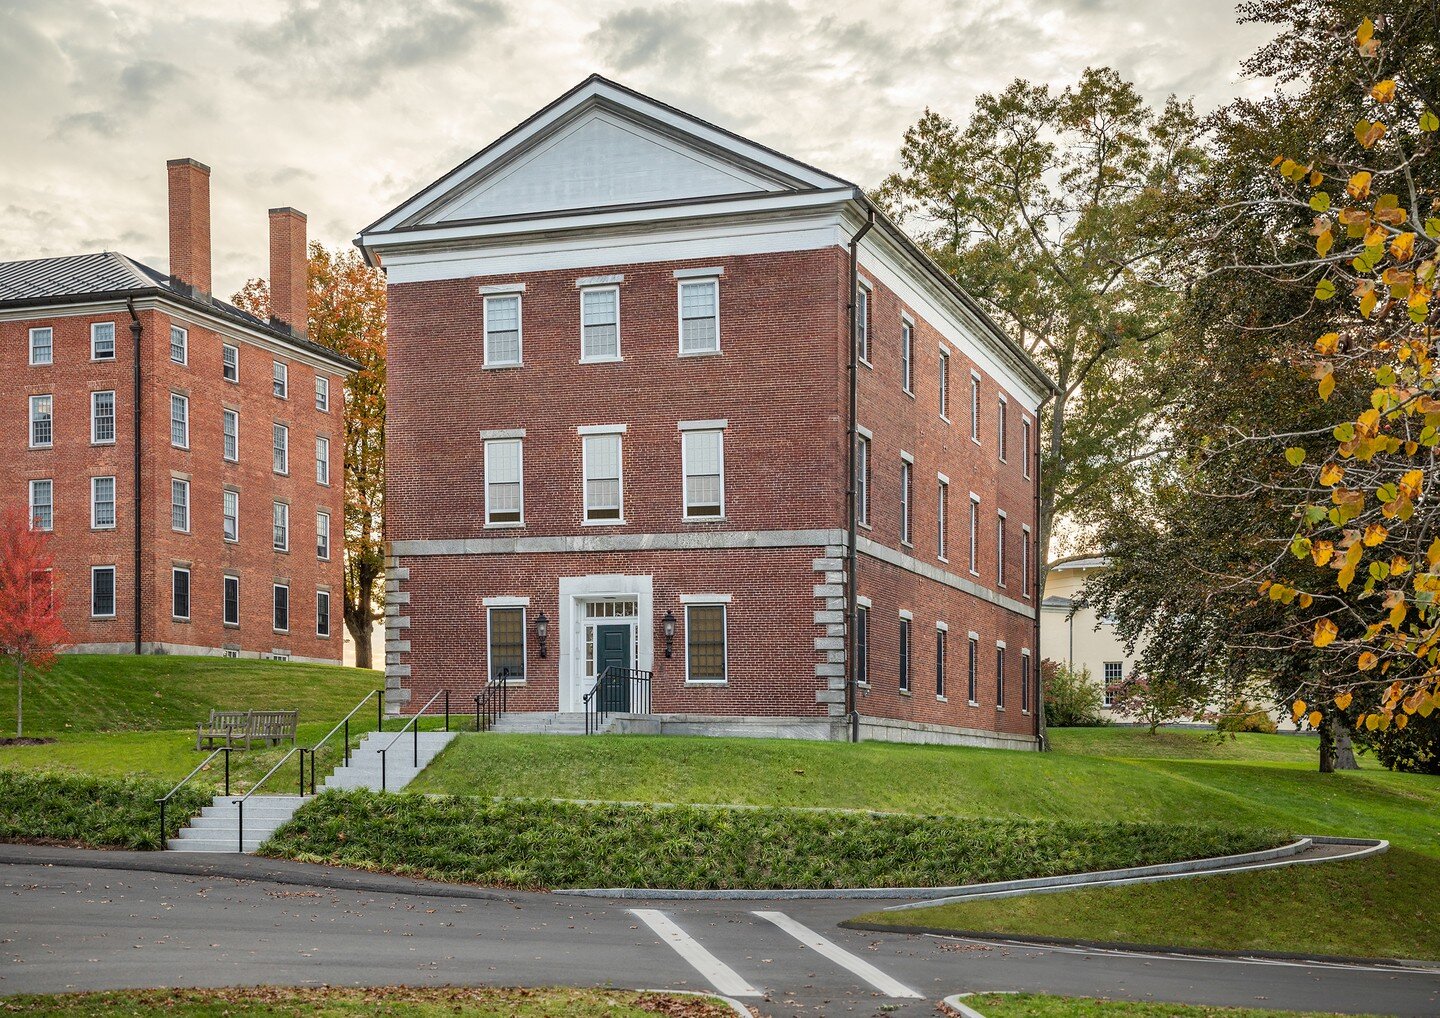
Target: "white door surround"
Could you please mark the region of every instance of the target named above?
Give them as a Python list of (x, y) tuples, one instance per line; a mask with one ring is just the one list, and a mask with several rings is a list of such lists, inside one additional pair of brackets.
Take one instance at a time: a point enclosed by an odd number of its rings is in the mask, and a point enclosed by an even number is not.
[[(559, 578), (558, 631), (559, 654), (558, 667), (559, 676), (558, 709), (563, 712), (583, 710), (582, 698), (593, 678), (587, 678), (585, 664), (586, 630), (601, 624), (630, 624), (634, 631), (632, 647), (635, 668), (647, 671), (653, 670), (653, 576), (593, 575)], [(587, 602), (612, 601), (634, 603), (633, 615), (587, 618), (585, 607)]]

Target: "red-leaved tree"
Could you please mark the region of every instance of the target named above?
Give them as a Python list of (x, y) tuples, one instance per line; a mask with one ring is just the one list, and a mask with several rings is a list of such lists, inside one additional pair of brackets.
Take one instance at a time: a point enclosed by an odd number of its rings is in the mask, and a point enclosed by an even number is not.
[(0, 650), (14, 662), (17, 672), (16, 738), (23, 737), (23, 682), (26, 668), (43, 671), (53, 662), (54, 654), (69, 641), (69, 634), (58, 613), (58, 583), (48, 532), (33, 529), (27, 510), (14, 504), (0, 516)]

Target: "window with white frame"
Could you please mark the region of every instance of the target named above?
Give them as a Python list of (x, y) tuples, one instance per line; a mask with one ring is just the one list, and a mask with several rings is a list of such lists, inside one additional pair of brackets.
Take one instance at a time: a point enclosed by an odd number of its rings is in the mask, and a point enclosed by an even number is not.
[(330, 558), (330, 550), (331, 546), (330, 535), (331, 518), (329, 511), (317, 510), (316, 517), (316, 543), (317, 559), (327, 562)]
[(289, 552), (289, 507), (288, 503), (276, 501), (272, 506), (272, 548), (278, 552)]
[(1031, 531), (1029, 525), (1022, 525), (1021, 565), (1022, 575), (1022, 595), (1028, 599), (1030, 595), (1030, 582), (1031, 568), (1030, 564), (1031, 550)]
[(240, 622), (240, 578), (235, 575), (225, 575), (223, 579), (222, 604), (222, 621), (225, 626), (238, 626)]
[(856, 464), (856, 512), (858, 525), (868, 527), (869, 523), (870, 459), (871, 440), (866, 435), (857, 435)]
[(619, 311), (620, 292), (617, 286), (586, 287), (580, 291), (582, 334), (581, 361), (604, 361), (620, 359)]
[(868, 605), (857, 604), (855, 615), (855, 623), (854, 646), (856, 658), (856, 681), (859, 686), (869, 686), (868, 626), (870, 610)]
[(938, 403), (939, 415), (943, 420), (949, 421), (949, 377), (950, 355), (948, 351), (942, 348), (940, 351), (938, 387), (939, 392)]
[(320, 638), (329, 638), (331, 634), (330, 592), (325, 590), (318, 590), (317, 594), (316, 611), (316, 635)]
[(1006, 587), (1007, 572), (1006, 568), (1007, 548), (1007, 516), (1003, 510), (998, 510), (997, 515), (997, 584), (1002, 587)]
[(913, 393), (914, 325), (908, 320), (902, 318), (901, 343), (902, 388), (908, 395)]
[(724, 470), (723, 431), (718, 429), (686, 430), (682, 435), (682, 466), (684, 485), (684, 514), (686, 518), (716, 518), (724, 516)]
[(238, 384), (239, 378), (238, 364), (239, 358), (239, 350), (237, 346), (230, 344), (222, 344), (222, 377), (226, 381)]
[(719, 353), (720, 347), (718, 293), (719, 281), (715, 279), (682, 281), (679, 286), (680, 342), (680, 355)]
[(328, 413), (330, 409), (330, 381), (328, 377), (317, 374), (315, 380), (315, 405), (317, 411)]
[(485, 367), (514, 366), (522, 364), (521, 295), (517, 293), (485, 296), (483, 302), (484, 362)]
[(1031, 688), (1031, 657), (1028, 649), (1021, 651), (1021, 706), (1022, 712), (1028, 714), (1030, 710)]
[(41, 328), (30, 328), (29, 333), (29, 362), (33, 367), (53, 364), (53, 329), (48, 327)]
[(113, 529), (116, 525), (116, 489), (114, 476), (99, 476), (91, 478), (91, 529)]
[(226, 542), (238, 542), (239, 536), (238, 516), (239, 512), (239, 494), (237, 490), (227, 488), (222, 491), (222, 505), (223, 537)]
[(226, 462), (238, 462), (238, 442), (239, 414), (238, 410), (226, 408), (223, 411), (223, 457)]
[(188, 331), (181, 327), (172, 325), (170, 332), (170, 356), (172, 361), (179, 364), (186, 364), (188, 359)]
[(285, 362), (274, 361), (272, 367), (272, 394), (276, 397), (282, 399), (288, 399), (288, 366)]
[(172, 571), (172, 618), (181, 621), (189, 621), (191, 612), (190, 595), (191, 571), (187, 568), (175, 567)]
[(46, 394), (29, 396), (29, 424), (30, 448), (47, 448), (53, 445), (54, 432), (53, 409), (53, 395)]
[(975, 706), (978, 702), (978, 635), (970, 632), (967, 644), (967, 702)]
[(315, 442), (315, 477), (318, 484), (328, 486), (330, 482), (330, 443), (328, 437), (317, 436)]
[(971, 493), (969, 506), (968, 567), (971, 574), (979, 576), (978, 548), (980, 520), (980, 500), (978, 495)]
[(171, 393), (171, 412), (170, 416), (171, 428), (171, 442), (174, 447), (185, 449), (189, 449), (189, 397), (176, 393)]
[(899, 620), (898, 665), (898, 688), (901, 693), (910, 693), (911, 659), (911, 633), (912, 621), (908, 614), (902, 614)]
[(947, 551), (948, 483), (943, 477), (938, 480), (937, 495), (937, 557), (942, 560), (947, 560)]
[(275, 583), (272, 589), (272, 628), (277, 632), (289, 632), (290, 588), (287, 584)]
[(521, 683), (526, 682), (526, 650), (525, 607), (521, 606), (495, 606), (487, 608), (487, 629), (489, 681), (494, 682)]
[(980, 440), (980, 376), (972, 372), (971, 376), (970, 399), (970, 425), (971, 439), (978, 444)]
[(1112, 708), (1115, 704), (1118, 689), (1123, 680), (1123, 661), (1105, 661), (1103, 665), (1104, 698), (1103, 702), (1105, 707)]
[(718, 684), (727, 682), (727, 606), (723, 603), (707, 604), (694, 603), (685, 605), (686, 621), (686, 682)]
[(113, 618), (116, 614), (116, 571), (114, 566), (92, 566), (91, 571), (91, 616), (97, 618)]
[(1031, 477), (1032, 439), (1032, 426), (1030, 421), (1022, 417), (1022, 454), (1023, 458), (1022, 467), (1023, 475), (1027, 480)]
[(936, 663), (935, 678), (937, 698), (946, 699), (946, 676), (948, 632), (943, 623), (937, 623), (935, 645)]
[(190, 529), (190, 481), (179, 478), (172, 478), (172, 531), (188, 533)]
[(288, 426), (275, 422), (272, 426), (272, 463), (274, 472), (283, 475), (288, 474)]
[(91, 356), (93, 360), (112, 360), (115, 356), (115, 324), (111, 322), (95, 323), (91, 325)]
[(861, 282), (857, 284), (855, 295), (855, 327), (856, 355), (861, 362), (868, 364), (871, 359), (870, 328), (870, 317), (871, 291), (867, 285)]
[(1004, 710), (1006, 703), (1006, 688), (1005, 679), (1006, 657), (1006, 648), (1004, 643), (997, 642), (996, 653), (996, 710)]
[(29, 497), (31, 528), (37, 531), (53, 531), (53, 479), (37, 479), (29, 481)]
[(1008, 401), (1002, 396), (998, 398), (997, 431), (998, 457), (1001, 462), (1007, 462), (1008, 450)]
[(911, 521), (911, 511), (913, 480), (913, 464), (907, 459), (902, 458), (900, 470), (900, 515), (899, 522), (901, 543), (907, 545), (912, 544)]
[(112, 390), (91, 392), (91, 444), (113, 444), (116, 439), (116, 407), (115, 392)]
[(584, 435), (583, 457), (584, 461), (584, 513), (586, 521), (623, 521), (622, 438), (620, 433)]
[(523, 440), (519, 438), (489, 439), (485, 443), (484, 456), (486, 511), (486, 524), (494, 526), (523, 525)]

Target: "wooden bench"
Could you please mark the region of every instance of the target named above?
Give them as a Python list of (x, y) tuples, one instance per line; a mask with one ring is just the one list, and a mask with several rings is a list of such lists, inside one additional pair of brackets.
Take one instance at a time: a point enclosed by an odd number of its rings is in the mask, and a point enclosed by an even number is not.
[(298, 710), (221, 711), (212, 709), (208, 723), (197, 724), (197, 750), (214, 747), (217, 741), (223, 741), (223, 746), (248, 750), (252, 742), (258, 740), (270, 745), (277, 745), (287, 740), (293, 745), (297, 743)]

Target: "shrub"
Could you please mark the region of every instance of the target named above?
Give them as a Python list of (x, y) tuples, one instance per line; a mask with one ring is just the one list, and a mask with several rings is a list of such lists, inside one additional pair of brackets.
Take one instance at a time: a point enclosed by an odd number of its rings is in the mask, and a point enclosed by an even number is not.
[(1372, 751), (1385, 767), (1397, 771), (1426, 774), (1440, 774), (1440, 712), (1433, 712), (1428, 718), (1418, 714), (1408, 716), (1406, 727), (1398, 728), (1392, 723), (1388, 728), (1371, 730), (1361, 726), (1354, 731), (1353, 738)]
[(1224, 710), (1217, 713), (1215, 719), (1217, 731), (1223, 733), (1242, 733), (1246, 732), (1268, 734), (1276, 734), (1277, 724), (1266, 708), (1247, 700), (1237, 700)]
[(1050, 727), (1082, 727), (1103, 725), (1103, 691), (1087, 668), (1075, 669), (1048, 658), (1041, 662), (1041, 674), (1044, 696), (1046, 724)]
[(1193, 716), (1201, 709), (1201, 701), (1194, 683), (1154, 676), (1135, 675), (1121, 683), (1114, 696), (1113, 707), (1115, 711), (1140, 718), (1149, 728), (1150, 733), (1154, 734), (1160, 726)]
[[(109, 848), (144, 849), (160, 848), (156, 800), (171, 790), (172, 782), (0, 770), (0, 841), (60, 843)], [(213, 790), (191, 785), (178, 792), (167, 808), (167, 837), (171, 837), (211, 799)]]

